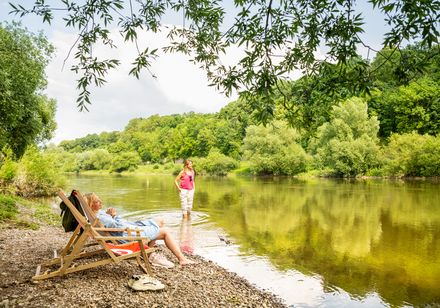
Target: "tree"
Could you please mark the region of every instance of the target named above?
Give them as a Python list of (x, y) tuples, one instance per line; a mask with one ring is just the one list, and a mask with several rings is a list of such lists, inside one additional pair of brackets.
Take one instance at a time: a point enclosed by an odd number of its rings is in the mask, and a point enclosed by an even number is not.
[(95, 149), (93, 150), (85, 151), (77, 154), (77, 166), (79, 170), (108, 170), (112, 162), (112, 156), (107, 150), (103, 149)]
[[(322, 62), (319, 66), (319, 70), (315, 76), (304, 76), (297, 80), (288, 82), (281, 82), (277, 85), (277, 89), (273, 95), (276, 106), (276, 117), (287, 120), (289, 123), (300, 131), (303, 138), (308, 139), (315, 135), (317, 128), (330, 120), (331, 107), (335, 105), (339, 102), (353, 96), (357, 96), (361, 94), (363, 89), (369, 87), (369, 80), (363, 77), (368, 69), (368, 63), (359, 58), (349, 60), (346, 64), (334, 64), (326, 62)], [(357, 80), (359, 87), (353, 86), (353, 80)]]
[(120, 173), (124, 171), (131, 171), (136, 169), (141, 162), (141, 158), (139, 156), (137, 152), (121, 152), (123, 153), (119, 153), (114, 156), (111, 162), (110, 171)]
[(96, 134), (89, 134), (84, 137), (71, 140), (67, 140), (60, 142), (60, 146), (66, 150), (68, 151), (75, 152), (82, 152), (88, 150), (95, 149), (101, 146), (100, 139), (98, 135)]
[(169, 135), (165, 142), (169, 156), (174, 160), (180, 158), (185, 158), (197, 156), (202, 157), (206, 156), (209, 152), (210, 148), (215, 144), (215, 137), (210, 130), (213, 126), (213, 116), (209, 114), (203, 114), (187, 113), (183, 122), (182, 122), (175, 127), (169, 130)]
[(17, 175), (14, 179), (14, 184), (17, 194), (27, 197), (32, 196), (47, 196), (52, 195), (59, 189), (56, 187), (63, 187), (65, 184), (65, 179), (62, 177), (60, 169), (54, 167), (55, 163), (52, 156), (40, 151), (33, 145), (28, 147), (19, 162)]
[(296, 141), (300, 139), (300, 135), (293, 129), (288, 127), (285, 123), (279, 121), (275, 121), (270, 125), (266, 127), (259, 125), (252, 125), (248, 127), (243, 146), (244, 154), (245, 159), (249, 160), (251, 172), (263, 175), (271, 174), (276, 175), (295, 175), (306, 170), (308, 159), (307, 155), (304, 150)]
[(376, 117), (368, 117), (367, 106), (365, 101), (359, 98), (353, 97), (333, 107), (331, 114), (331, 120), (318, 128), (317, 137), (311, 141), (310, 148), (315, 155), (314, 157), (316, 165), (318, 169), (331, 168), (337, 175), (352, 176), (363, 174), (370, 169), (378, 165), (379, 157), (379, 150), (377, 134), (379, 129), (379, 123)]
[(393, 134), (390, 136), (390, 140), (384, 151), (385, 164), (384, 168), (390, 175), (417, 176), (440, 176), (440, 136), (435, 137), (428, 135), (421, 135), (413, 132), (400, 135), (398, 134)]
[(239, 165), (238, 161), (234, 160), (234, 159), (223, 154), (216, 148), (211, 148), (206, 158), (196, 158), (195, 162), (197, 166), (198, 173), (205, 173), (210, 175), (225, 176), (229, 173), (228, 172), (238, 167)]
[[(67, 26), (78, 32), (75, 57), (76, 63), (71, 69), (82, 76), (78, 80), (79, 94), (78, 101), (80, 109), (86, 108), (90, 101), (89, 87), (93, 84), (100, 86), (104, 84), (106, 74), (120, 63), (118, 59), (99, 59), (93, 53), (95, 43), (100, 43), (113, 48), (114, 44), (109, 31), (117, 25), (126, 42), (136, 41), (140, 31), (167, 31), (171, 42), (162, 49), (167, 52), (181, 52), (190, 56), (193, 62), (203, 68), (214, 86), (228, 94), (234, 89), (242, 90), (242, 97), (248, 100), (255, 110), (260, 121), (267, 122), (273, 118), (275, 103), (271, 95), (279, 79), (295, 69), (302, 69), (307, 75), (317, 72), (320, 61), (314, 56), (319, 47), (326, 51), (326, 61), (344, 64), (357, 56), (357, 45), (362, 44), (368, 47), (368, 42), (362, 42), (359, 35), (363, 32), (364, 20), (355, 0), (308, 1), (304, 0), (265, 1), (259, 0), (234, 0), (235, 9), (217, 0), (212, 1), (180, 0), (148, 1), (116, 0), (83, 2), (68, 0), (53, 1), (58, 5), (53, 7), (44, 0), (35, 0), (33, 7), (25, 8), (16, 0), (11, 4), (13, 13), (20, 15), (33, 14), (41, 16), (44, 22), (51, 22), (55, 16), (63, 18)], [(422, 45), (431, 46), (439, 41), (438, 21), (440, 17), (440, 1), (382, 0), (368, 0), (371, 9), (381, 12), (390, 29), (383, 37), (383, 47), (398, 49), (404, 43), (413, 40), (420, 40)], [(152, 62), (158, 55), (158, 50), (147, 46), (139, 50), (130, 73), (138, 78), (142, 68), (149, 69)], [(239, 46), (244, 52), (242, 57), (234, 65), (224, 65), (221, 56), (231, 47)], [(165, 29), (161, 23), (166, 14), (182, 14), (183, 25)], [(351, 83), (356, 87), (363, 83), (364, 75)]]
[(56, 126), (54, 119), (56, 105), (55, 101), (42, 94), (47, 82), (44, 70), (54, 49), (42, 34), (35, 35), (15, 24), (5, 26), (0, 23), (0, 151), (6, 146), (10, 147), (18, 158), (22, 156), (28, 146), (51, 138)]
[(428, 75), (436, 81), (440, 81), (440, 54), (438, 45), (428, 48), (420, 44), (409, 45), (397, 53), (394, 49), (386, 48), (381, 51), (374, 59), (371, 64), (371, 71), (374, 76), (374, 87), (383, 90), (392, 87), (406, 85), (424, 75)]
[(372, 114), (377, 115), (380, 122), (380, 129), (379, 133), (381, 137), (387, 138), (393, 133), (397, 133), (401, 134), (415, 131), (421, 134), (429, 134), (434, 136), (440, 134), (440, 84), (427, 76), (411, 82), (407, 85), (403, 85), (383, 92), (373, 93), (372, 97), (369, 103)]

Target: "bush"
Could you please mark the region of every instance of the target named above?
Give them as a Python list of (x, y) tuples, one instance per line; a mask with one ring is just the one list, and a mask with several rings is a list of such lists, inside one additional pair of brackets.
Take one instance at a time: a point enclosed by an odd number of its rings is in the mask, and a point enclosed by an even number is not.
[(6, 184), (11, 183), (16, 176), (18, 171), (18, 165), (14, 160), (14, 155), (11, 149), (6, 149), (3, 151), (5, 154), (3, 160), (0, 160), (0, 182), (2, 182)]
[(233, 171), (235, 174), (242, 175), (248, 175), (252, 173), (250, 165), (250, 162), (246, 161), (240, 161), (240, 165)]
[(299, 144), (294, 143), (280, 150), (281, 151), (273, 155), (267, 155), (259, 153), (252, 155), (250, 161), (250, 171), (254, 174), (265, 175), (269, 174), (278, 175), (295, 175), (304, 172), (310, 159), (304, 150)]
[(420, 135), (414, 132), (413, 133), (403, 134), (402, 135), (396, 134), (391, 135), (389, 143), (384, 150), (385, 160), (385, 164), (384, 168), (388, 174), (402, 176), (440, 176), (440, 136), (435, 137), (428, 135)]
[(14, 198), (0, 194), (0, 222), (1, 222), (8, 219), (14, 219), (16, 215), (18, 212), (18, 210), (16, 206), (16, 202)]
[(137, 152), (124, 152), (116, 155), (113, 159), (111, 163), (110, 171), (119, 173), (125, 171), (132, 171), (136, 169), (141, 162), (141, 158)]
[(261, 125), (257, 126), (253, 125), (248, 127), (243, 147), (245, 159), (249, 161), (249, 169), (251, 173), (258, 174), (291, 175), (295, 175), (305, 171), (309, 160), (308, 156), (302, 147), (296, 141), (300, 139), (299, 133), (282, 122), (274, 122), (271, 126), (265, 127)]
[(81, 153), (79, 153), (77, 157), (77, 165), (79, 170), (107, 170), (110, 168), (112, 161), (112, 157), (110, 153), (105, 149), (96, 149), (88, 151)]
[(61, 158), (60, 161), (61, 163), (60, 170), (64, 172), (79, 172), (80, 170), (79, 163), (78, 165), (77, 155), (76, 153), (72, 153), (66, 152), (66, 155)]
[(370, 169), (367, 173), (367, 176), (378, 177), (382, 177), (386, 175), (385, 172), (386, 171), (382, 168), (374, 168)]
[[(172, 171), (172, 175), (173, 175), (177, 176), (183, 168), (183, 164), (174, 164), (173, 167)], [(198, 163), (194, 163), (196, 164), (194, 165), (198, 165)], [(198, 160), (196, 161), (198, 162)]]
[(81, 154), (67, 152), (63, 147), (59, 146), (50, 146), (44, 150), (44, 155), (48, 157), (55, 163), (54, 167), (58, 169), (62, 172), (79, 172), (80, 170), (77, 157)]
[(51, 195), (55, 193), (58, 187), (64, 186), (65, 180), (61, 175), (59, 169), (55, 167), (55, 163), (52, 159), (53, 156), (45, 155), (39, 151), (36, 147), (29, 147), (19, 162), (18, 174), (14, 181), (14, 183), (17, 188), (17, 194), (27, 197), (34, 196), (42, 196)]
[(327, 167), (333, 168), (338, 175), (343, 175), (354, 176), (364, 174), (373, 167), (378, 165), (380, 150), (378, 146), (374, 141), (364, 135), (363, 137), (349, 141), (343, 141), (336, 139), (331, 140), (328, 145), (327, 151), (319, 151), (317, 152), (324, 156), (327, 163)]
[(211, 175), (224, 176), (228, 174), (228, 172), (238, 167), (239, 163), (234, 159), (227, 156), (223, 154), (219, 150), (215, 148), (211, 148), (210, 152), (206, 158), (199, 158), (194, 162), (197, 167), (198, 172), (207, 174)]
[(169, 170), (174, 168), (175, 164), (171, 162), (167, 163), (164, 165), (164, 170)]
[(91, 151), (90, 158), (90, 163), (94, 171), (95, 170), (106, 170), (110, 168), (112, 157), (110, 153), (105, 149), (96, 149)]

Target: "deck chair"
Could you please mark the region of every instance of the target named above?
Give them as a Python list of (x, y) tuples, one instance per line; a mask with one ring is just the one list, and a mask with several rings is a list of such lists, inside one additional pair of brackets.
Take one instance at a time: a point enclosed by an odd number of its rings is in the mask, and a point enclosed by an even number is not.
[[(56, 251), (53, 259), (44, 262), (37, 267), (36, 274), (31, 278), (34, 280), (41, 280), (64, 275), (111, 263), (115, 263), (134, 258), (143, 271), (153, 277), (154, 275), (147, 255), (155, 250), (143, 244), (150, 242), (149, 238), (140, 236), (140, 230), (112, 228), (105, 228), (94, 215), (83, 196), (76, 190), (75, 195), (79, 200), (85, 215), (82, 215), (69, 200), (63, 191), (59, 191), (58, 195), (68, 207), (79, 224), (58, 257)], [(127, 232), (129, 237), (115, 236), (111, 236), (109, 232)], [(87, 258), (101, 256), (98, 260), (94, 259), (87, 263)], [(121, 244), (116, 242), (123, 239), (127, 243)], [(46, 267), (49, 269), (41, 274), (41, 269)], [(54, 271), (48, 268), (58, 266)], [(82, 264), (74, 264), (81, 259)]]

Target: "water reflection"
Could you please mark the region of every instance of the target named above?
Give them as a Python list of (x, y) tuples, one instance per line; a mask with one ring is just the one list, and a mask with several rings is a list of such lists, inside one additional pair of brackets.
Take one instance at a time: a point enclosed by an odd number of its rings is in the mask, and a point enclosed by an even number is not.
[[(252, 282), (283, 296), (289, 304), (304, 306), (322, 305), (327, 307), (345, 305), (355, 306), (418, 305), (440, 304), (440, 215), (438, 183), (426, 181), (407, 182), (380, 180), (354, 181), (312, 180), (307, 182), (288, 179), (250, 179), (234, 178), (230, 179), (200, 178), (195, 196), (194, 213), (190, 226), (193, 235), (192, 246), (200, 254), (246, 277)], [(127, 212), (135, 211), (134, 215), (165, 215), (166, 220), (174, 229), (177, 237), (183, 234), (179, 202), (175, 194), (172, 177), (162, 176), (109, 178), (101, 176), (98, 182), (92, 177), (71, 178), (72, 186), (77, 188), (88, 187), (98, 192), (102, 199)], [(221, 238), (231, 240), (229, 246)]]
[(180, 229), (179, 246), (181, 251), (188, 254), (193, 254), (194, 252), (194, 236), (192, 227), (191, 216), (187, 217), (183, 217), (180, 225)]

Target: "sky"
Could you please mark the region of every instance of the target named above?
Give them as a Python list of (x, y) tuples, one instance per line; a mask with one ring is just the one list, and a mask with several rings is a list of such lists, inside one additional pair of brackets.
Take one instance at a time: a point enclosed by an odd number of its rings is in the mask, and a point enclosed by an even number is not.
[[(139, 79), (128, 75), (132, 63), (136, 55), (136, 50), (133, 44), (122, 44), (122, 39), (117, 30), (112, 31), (112, 37), (120, 48), (111, 51), (98, 47), (93, 52), (104, 55), (107, 59), (113, 56), (121, 59), (121, 65), (107, 77), (107, 84), (100, 88), (92, 87), (91, 105), (88, 112), (79, 112), (76, 101), (78, 94), (76, 87), (76, 80), (80, 77), (70, 70), (70, 66), (74, 63), (72, 57), (67, 58), (70, 48), (75, 43), (76, 34), (65, 28), (63, 21), (54, 21), (51, 26), (42, 23), (41, 18), (33, 16), (26, 16), (21, 19), (21, 24), (33, 32), (42, 30), (56, 49), (55, 55), (46, 70), (48, 82), (46, 93), (48, 97), (56, 99), (57, 103), (56, 119), (57, 125), (54, 138), (50, 142), (57, 144), (61, 141), (83, 137), (88, 134), (113, 131), (122, 131), (130, 119), (142, 117), (146, 118), (155, 114), (163, 115), (176, 114), (187, 112), (210, 113), (218, 112), (221, 108), (238, 97), (235, 92), (229, 98), (219, 92), (214, 87), (209, 87), (205, 72), (190, 62), (184, 55), (172, 54), (161, 55), (154, 63), (151, 70), (158, 78), (153, 78), (148, 72), (144, 71)], [(366, 17), (369, 27), (366, 32), (366, 40), (374, 47), (379, 48), (384, 27), (382, 18), (381, 23), (374, 22), (381, 16), (371, 14), (369, 10), (365, 8)], [(165, 34), (142, 33), (138, 40), (139, 44), (145, 43), (154, 46), (160, 46), (165, 40)], [(0, 21), (20, 20), (19, 18), (8, 14), (10, 8), (7, 0), (0, 0)], [(226, 62), (236, 60), (239, 55), (238, 49), (232, 49), (227, 52)], [(164, 22), (183, 24), (180, 16), (172, 16)], [(292, 79), (300, 76), (299, 72), (293, 72)], [(33, 2), (28, 0), (29, 5)]]

